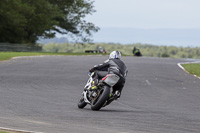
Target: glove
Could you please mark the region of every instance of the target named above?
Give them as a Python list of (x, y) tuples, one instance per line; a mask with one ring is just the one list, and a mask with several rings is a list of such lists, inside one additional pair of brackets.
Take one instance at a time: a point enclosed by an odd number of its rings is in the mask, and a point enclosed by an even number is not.
[(92, 67), (89, 71), (91, 73), (94, 71)]

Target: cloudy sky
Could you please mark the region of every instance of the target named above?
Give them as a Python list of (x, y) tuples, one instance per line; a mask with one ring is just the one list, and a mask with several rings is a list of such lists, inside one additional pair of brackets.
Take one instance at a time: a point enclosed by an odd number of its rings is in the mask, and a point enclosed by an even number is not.
[(186, 29), (196, 28), (200, 28), (200, 7), (199, 9), (200, 4), (200, 0), (95, 0), (94, 6), (97, 11), (97, 12), (87, 18), (90, 21), (101, 27), (115, 27), (138, 28), (147, 29), (162, 28), (179, 28), (183, 29), (188, 28)]
[(94, 34), (93, 38), (94, 42), (103, 42), (128, 43), (138, 43), (136, 42), (145, 43), (155, 44), (162, 45), (173, 45), (182, 46), (180, 45), (189, 46), (191, 45), (196, 46), (200, 46), (200, 7), (200, 0), (95, 0), (94, 4), (96, 11), (93, 15), (87, 16), (86, 20), (91, 22), (100, 27), (101, 29), (99, 32)]

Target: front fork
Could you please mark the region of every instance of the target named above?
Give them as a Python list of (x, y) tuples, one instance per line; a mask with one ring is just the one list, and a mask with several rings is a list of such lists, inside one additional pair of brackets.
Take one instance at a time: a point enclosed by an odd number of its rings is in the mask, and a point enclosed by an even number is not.
[(90, 104), (90, 102), (87, 97), (87, 91), (83, 91), (83, 93), (84, 101), (89, 104)]

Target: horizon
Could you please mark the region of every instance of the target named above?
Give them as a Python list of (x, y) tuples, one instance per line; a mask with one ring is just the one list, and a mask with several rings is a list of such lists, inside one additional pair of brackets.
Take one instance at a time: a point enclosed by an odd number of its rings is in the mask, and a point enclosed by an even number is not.
[[(113, 28), (114, 27), (110, 27), (108, 28), (104, 28), (95, 34), (93, 34), (93, 42), (96, 43), (112, 43), (129, 44), (133, 44), (137, 43), (154, 45), (163, 46), (181, 46), (188, 47), (186, 46), (195, 47), (199, 47), (200, 41), (199, 34), (200, 36), (200, 29), (166, 29), (149, 29), (129, 28), (123, 28), (119, 27)], [(60, 38), (63, 37), (67, 38), (67, 36), (65, 35), (59, 35), (57, 34), (56, 38)]]

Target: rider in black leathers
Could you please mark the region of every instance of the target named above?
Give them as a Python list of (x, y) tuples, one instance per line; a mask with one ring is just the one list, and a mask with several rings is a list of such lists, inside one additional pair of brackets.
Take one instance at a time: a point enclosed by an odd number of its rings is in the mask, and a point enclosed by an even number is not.
[[(112, 73), (118, 75), (120, 78), (116, 85), (113, 86), (113, 95), (116, 92), (117, 97), (115, 98), (119, 98), (121, 94), (121, 92), (124, 86), (127, 74), (128, 71), (126, 66), (123, 62), (123, 61), (120, 60), (121, 56), (121, 53), (118, 51), (113, 51), (110, 55), (108, 60), (104, 61), (104, 63), (102, 64), (96, 65), (88, 71), (93, 72), (95, 72), (95, 76), (92, 78), (96, 79), (100, 79), (99, 80), (103, 78), (108, 74)], [(95, 83), (96, 85), (98, 81), (96, 81)]]

